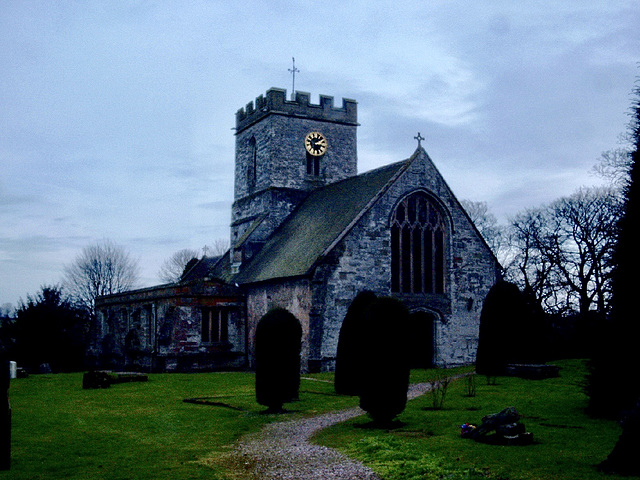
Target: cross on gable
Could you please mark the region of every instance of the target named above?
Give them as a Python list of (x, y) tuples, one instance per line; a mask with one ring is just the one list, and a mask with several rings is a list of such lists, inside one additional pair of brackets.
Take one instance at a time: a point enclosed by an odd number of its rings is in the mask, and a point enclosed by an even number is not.
[(421, 136), (420, 132), (418, 132), (418, 135), (414, 137), (418, 142), (418, 148), (422, 147), (421, 146), (421, 141), (424, 140), (425, 140), (425, 138)]

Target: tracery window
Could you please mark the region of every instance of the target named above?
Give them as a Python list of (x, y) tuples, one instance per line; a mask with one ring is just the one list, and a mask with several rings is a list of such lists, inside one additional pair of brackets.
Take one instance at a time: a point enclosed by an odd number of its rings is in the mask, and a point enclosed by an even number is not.
[(445, 255), (446, 225), (441, 211), (424, 192), (416, 192), (403, 199), (394, 212), (391, 223), (391, 290), (395, 293), (444, 293), (445, 285)]

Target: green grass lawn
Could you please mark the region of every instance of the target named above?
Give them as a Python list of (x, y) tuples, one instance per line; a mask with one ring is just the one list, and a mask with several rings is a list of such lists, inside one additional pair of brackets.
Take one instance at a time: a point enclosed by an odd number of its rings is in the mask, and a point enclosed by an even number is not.
[[(455, 381), (448, 388), (443, 409), (435, 411), (429, 394), (410, 402), (399, 419), (404, 423), (401, 427), (390, 431), (371, 429), (364, 418), (355, 419), (325, 430), (316, 437), (315, 442), (338, 448), (353, 457), (358, 458), (378, 472), (385, 480), (434, 478), (461, 479), (491, 478), (496, 479), (525, 479), (564, 480), (611, 479), (616, 477), (600, 474), (593, 466), (604, 460), (613, 447), (620, 433), (620, 428), (615, 422), (596, 420), (583, 414), (587, 399), (581, 387), (586, 372), (583, 361), (563, 361), (555, 364), (562, 366), (561, 377), (547, 380), (525, 380), (507, 377), (497, 378), (497, 385), (488, 385), (485, 377), (476, 376), (476, 396), (469, 398), (466, 379)], [(479, 443), (460, 437), (460, 425), (466, 422), (479, 425), (484, 415), (496, 412), (513, 405), (523, 417), (521, 421), (534, 436), (534, 444), (529, 446), (498, 446)], [(412, 381), (432, 372), (414, 371)]]
[[(13, 412), (12, 470), (0, 473), (0, 480), (71, 479), (226, 479), (223, 458), (241, 434), (258, 430), (266, 423), (303, 415), (312, 415), (357, 405), (357, 398), (333, 395), (332, 374), (308, 375), (301, 382), (300, 401), (286, 405), (292, 412), (285, 415), (265, 415), (263, 407), (254, 402), (254, 375), (247, 373), (209, 373), (205, 374), (151, 374), (148, 382), (115, 385), (106, 390), (82, 390), (82, 374), (38, 375), (12, 381), (10, 395)], [(432, 410), (430, 395), (411, 401), (400, 419), (405, 425), (390, 432), (365, 428), (369, 419), (362, 417), (329, 429), (318, 436), (317, 441), (340, 448), (362, 459), (384, 475), (385, 479), (424, 478), (424, 472), (446, 473), (450, 478), (571, 479), (615, 478), (598, 474), (592, 466), (605, 458), (617, 439), (619, 428), (616, 423), (592, 420), (582, 414), (586, 399), (578, 383), (584, 375), (583, 363), (576, 361), (562, 362), (562, 377), (536, 382), (500, 377), (497, 385), (487, 386), (483, 378), (477, 378), (477, 397), (467, 398), (464, 379), (450, 385), (443, 410)], [(478, 422), (482, 416), (512, 405), (518, 409), (537, 443), (529, 447), (497, 447), (459, 439), (459, 425), (465, 421)], [(416, 370), (412, 374), (412, 381), (425, 381), (439, 372)], [(201, 404), (184, 403), (185, 398), (206, 398)]]
[[(207, 373), (203, 374), (153, 374), (146, 383), (119, 384), (103, 390), (82, 390), (82, 374), (33, 375), (28, 378), (13, 380), (10, 389), (10, 397), (13, 413), (12, 464), (10, 472), (0, 472), (0, 480), (70, 479), (210, 479), (223, 478), (219, 465), (210, 461), (212, 453), (221, 452), (244, 433), (260, 429), (265, 423), (282, 419), (283, 415), (265, 415), (264, 407), (256, 403), (254, 393), (254, 375), (247, 373)], [(333, 395), (332, 383), (302, 379), (300, 401), (285, 405), (292, 413), (283, 416), (309, 415), (356, 405), (357, 399)], [(184, 398), (205, 397), (210, 404), (184, 403)], [(320, 380), (328, 380), (327, 374), (310, 376)]]

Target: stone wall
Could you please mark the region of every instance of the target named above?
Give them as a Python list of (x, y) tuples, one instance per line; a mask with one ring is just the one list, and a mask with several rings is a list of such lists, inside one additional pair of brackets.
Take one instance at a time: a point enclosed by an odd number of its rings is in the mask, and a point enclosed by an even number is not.
[(311, 298), (311, 283), (305, 279), (293, 279), (289, 280), (274, 281), (246, 287), (247, 295), (247, 322), (249, 345), (250, 366), (253, 368), (255, 330), (259, 321), (270, 309), (278, 307), (285, 308), (295, 316), (301, 324), (302, 330), (301, 369), (307, 372), (310, 347), (310, 314), (312, 305)]
[[(244, 313), (244, 298), (222, 291), (230, 288), (212, 284), (207, 286), (158, 287), (98, 298), (96, 302), (96, 318), (91, 329), (88, 356), (93, 367), (100, 368), (148, 371), (196, 371), (220, 369), (241, 368), (247, 364), (247, 343)], [(227, 331), (228, 342), (202, 342), (202, 314), (203, 308), (223, 308), (228, 312)]]
[[(232, 207), (231, 240), (232, 249), (242, 241), (249, 243), (263, 242), (310, 191), (318, 187), (350, 177), (357, 174), (357, 103), (345, 98), (342, 109), (334, 107), (332, 97), (321, 95), (319, 105), (309, 103), (309, 94), (297, 91), (296, 100), (286, 100), (284, 89), (270, 89), (265, 97), (261, 96), (241, 110), (236, 114), (236, 151), (234, 203)], [(306, 168), (309, 158), (304, 146), (304, 140), (307, 134), (314, 131), (320, 131), (328, 141), (328, 149), (320, 159), (320, 175), (309, 175)], [(255, 224), (256, 219), (260, 219), (259, 228), (249, 231)], [(248, 231), (251, 238), (245, 238)], [(234, 255), (236, 261), (242, 258)]]
[(266, 96), (261, 95), (256, 98), (255, 102), (249, 102), (246, 107), (238, 110), (236, 114), (236, 129), (238, 133), (258, 122), (263, 118), (273, 112), (298, 117), (305, 117), (313, 119), (357, 125), (357, 101), (350, 99), (343, 99), (341, 107), (334, 107), (333, 96), (319, 95), (320, 104), (310, 104), (310, 93), (297, 91), (294, 100), (287, 100), (286, 89), (272, 88), (266, 92)]
[(417, 190), (422, 190), (438, 199), (447, 216), (449, 225), (448, 243), (446, 248), (447, 280), (444, 295), (408, 294), (396, 294), (411, 311), (428, 311), (436, 313), (439, 319), (435, 324), (434, 338), (435, 346), (435, 364), (445, 366), (468, 364), (474, 362), (479, 330), (479, 317), (484, 297), (497, 278), (498, 272), (497, 262), (460, 205), (424, 151), (422, 151), (405, 172), (360, 220), (321, 267), (327, 280), (326, 286), (318, 284), (324, 291), (315, 296), (324, 296), (319, 315), (323, 318), (322, 345), (319, 357), (324, 369), (332, 369), (341, 324), (351, 301), (360, 290), (369, 289), (380, 295), (391, 295), (390, 246), (390, 216), (402, 198)]

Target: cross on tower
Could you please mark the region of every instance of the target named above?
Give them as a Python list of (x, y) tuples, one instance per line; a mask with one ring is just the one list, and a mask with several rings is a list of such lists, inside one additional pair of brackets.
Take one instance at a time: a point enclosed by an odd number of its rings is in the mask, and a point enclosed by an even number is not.
[(295, 65), (295, 58), (293, 57), (292, 56), (293, 68), (288, 69), (289, 72), (292, 73), (293, 80), (292, 87), (292, 91), (291, 95), (293, 101), (295, 98), (295, 76), (296, 72), (299, 72)]
[(418, 135), (414, 137), (418, 142), (418, 148), (422, 147), (421, 146), (421, 141), (424, 140), (425, 140), (425, 138), (421, 136), (420, 132), (418, 132)]

